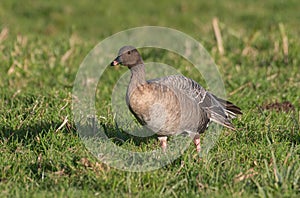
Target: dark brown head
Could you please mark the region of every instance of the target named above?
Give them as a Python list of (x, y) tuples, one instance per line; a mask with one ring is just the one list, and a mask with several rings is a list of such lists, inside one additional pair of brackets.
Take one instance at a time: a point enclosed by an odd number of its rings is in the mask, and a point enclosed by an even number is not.
[(128, 66), (128, 68), (130, 68), (143, 63), (142, 59), (139, 53), (136, 48), (135, 48), (131, 46), (123, 46), (119, 51), (118, 55), (111, 64), (111, 66), (119, 65), (120, 64), (124, 66)]

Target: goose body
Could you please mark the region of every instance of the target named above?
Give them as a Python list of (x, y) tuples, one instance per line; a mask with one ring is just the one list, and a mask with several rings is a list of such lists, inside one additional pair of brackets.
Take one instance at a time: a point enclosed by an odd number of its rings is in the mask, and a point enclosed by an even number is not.
[(153, 131), (158, 135), (162, 149), (165, 150), (167, 145), (167, 136), (178, 135), (176, 134), (187, 133), (194, 139), (197, 151), (200, 151), (200, 143), (199, 134), (204, 132), (210, 121), (212, 121), (234, 130), (234, 127), (230, 121), (233, 118), (238, 114), (242, 114), (240, 108), (228, 101), (219, 98), (210, 93), (193, 80), (181, 75), (174, 75), (156, 79), (146, 80), (145, 75), (145, 66), (139, 52), (133, 46), (124, 46), (119, 51), (117, 58), (110, 64), (113, 66), (119, 64), (126, 66), (131, 70), (131, 76), (126, 95), (126, 102), (130, 110), (139, 122)]
[(167, 84), (182, 77), (180, 76), (169, 76), (169, 77), (148, 81), (132, 89), (128, 89), (127, 96), (127, 104), (130, 110), (135, 116), (141, 124), (145, 125), (152, 130), (159, 136), (165, 136), (176, 135), (185, 132), (190, 132), (199, 133), (204, 132), (209, 121), (207, 114), (197, 103), (194, 99), (182, 91), (174, 84)]

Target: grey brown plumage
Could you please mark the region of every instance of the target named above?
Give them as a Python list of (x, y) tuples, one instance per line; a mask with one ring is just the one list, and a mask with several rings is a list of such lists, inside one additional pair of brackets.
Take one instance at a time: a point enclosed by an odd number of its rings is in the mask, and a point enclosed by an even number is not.
[[(198, 151), (200, 150), (199, 139), (199, 133), (203, 133), (207, 127), (209, 122), (212, 121), (234, 130), (235, 129), (230, 120), (238, 114), (242, 114), (241, 109), (232, 103), (228, 101), (219, 98), (207, 91), (195, 81), (184, 76), (180, 75), (174, 75), (156, 79), (146, 80), (145, 76), (144, 63), (137, 49), (131, 46), (125, 46), (120, 49), (117, 58), (110, 64), (113, 66), (119, 64), (126, 66), (131, 70), (131, 78), (127, 89), (126, 100), (129, 109), (141, 124), (146, 126), (155, 132), (160, 137), (175, 135), (185, 132), (189, 133), (194, 139)], [(166, 145), (166, 138), (161, 138), (161, 145)]]

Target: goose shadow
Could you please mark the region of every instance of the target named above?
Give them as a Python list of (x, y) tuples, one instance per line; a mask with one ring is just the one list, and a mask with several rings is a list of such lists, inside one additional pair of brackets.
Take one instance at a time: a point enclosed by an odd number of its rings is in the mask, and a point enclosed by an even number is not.
[(90, 119), (90, 121), (83, 124), (76, 124), (78, 133), (80, 137), (86, 139), (95, 138), (102, 139), (110, 141), (119, 146), (120, 146), (129, 141), (130, 141), (136, 146), (140, 146), (140, 145), (145, 143), (146, 144), (150, 142), (152, 140), (158, 137), (157, 135), (150, 130), (144, 127), (140, 129), (135, 129), (134, 131), (130, 131), (126, 129), (121, 128), (117, 123), (97, 123), (94, 119)]

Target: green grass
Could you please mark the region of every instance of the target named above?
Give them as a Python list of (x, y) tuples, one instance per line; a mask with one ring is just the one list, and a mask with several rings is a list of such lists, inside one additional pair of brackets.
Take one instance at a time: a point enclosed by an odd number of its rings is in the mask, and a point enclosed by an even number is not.
[[(9, 0), (0, 2), (0, 32), (8, 28), (7, 36), (0, 37), (0, 75), (0, 193), (1, 197), (114, 197), (118, 196), (133, 197), (298, 197), (300, 193), (300, 107), (299, 38), (300, 4), (297, 0), (285, 1), (276, 0), (260, 1), (209, 1), (201, 3), (197, 1), (181, 2), (177, 1), (153, 2), (149, 1), (141, 3), (120, 0), (115, 3), (94, 1), (34, 1), (30, 2)], [(112, 34), (128, 28), (143, 25), (157, 25), (171, 27), (187, 33), (201, 42), (214, 59), (219, 67), (228, 95), (228, 99), (242, 108), (244, 114), (234, 121), (239, 130), (235, 132), (224, 129), (217, 143), (206, 158), (198, 160), (192, 144), (183, 155), (170, 164), (156, 171), (141, 173), (123, 172), (103, 164), (88, 152), (76, 131), (71, 108), (73, 83), (80, 64), (89, 51), (99, 42)], [(105, 83), (100, 84), (97, 94), (97, 116), (103, 116), (102, 125), (106, 126), (111, 137), (118, 136), (123, 138), (119, 146), (135, 151), (150, 150), (159, 147), (155, 138), (140, 142), (118, 132), (114, 124), (110, 103), (111, 89), (118, 78), (126, 69), (115, 70), (111, 68), (105, 71)], [(141, 52), (147, 61), (167, 62), (176, 65), (182, 65), (187, 62), (169, 53), (161, 53), (158, 57), (155, 51), (145, 50)], [(262, 106), (275, 101), (290, 101), (296, 109), (287, 113), (268, 110), (263, 110)], [(211, 23), (214, 16), (219, 18), (225, 52), (223, 56), (219, 54)], [(288, 39), (288, 57), (284, 56), (280, 23), (284, 24), (284, 29)], [(178, 67), (181, 72), (198, 81), (202, 80), (190, 67)], [(69, 119), (67, 123), (59, 130), (65, 119)], [(66, 57), (66, 52), (71, 49), (70, 55)]]

